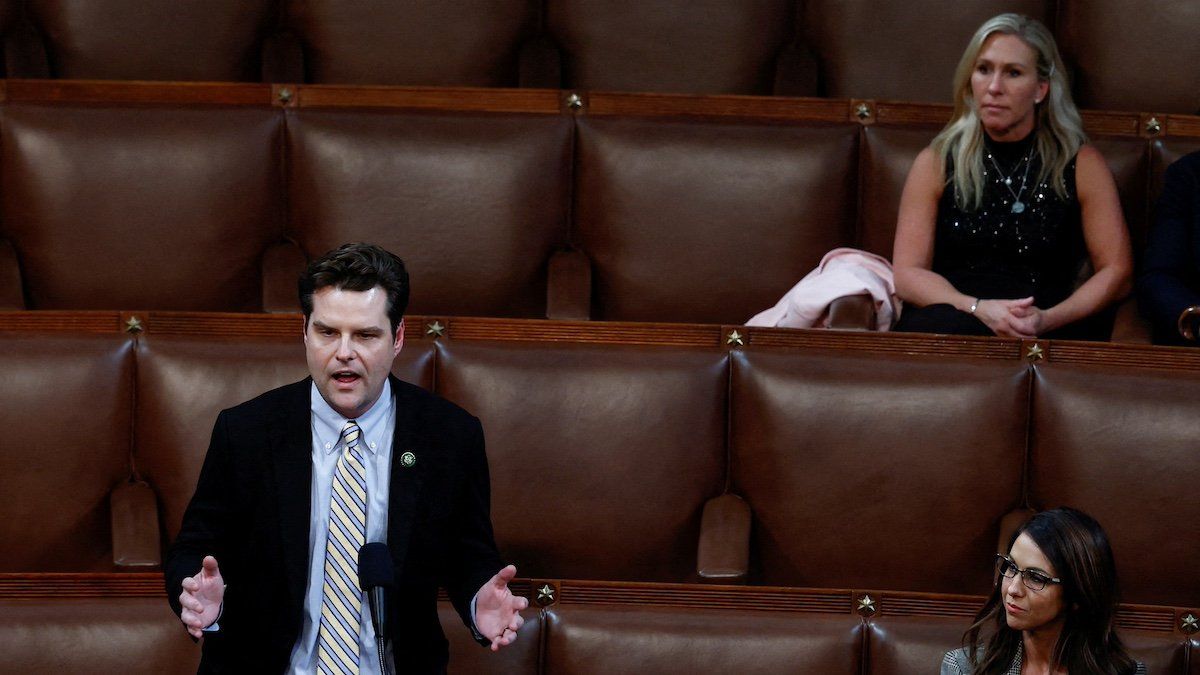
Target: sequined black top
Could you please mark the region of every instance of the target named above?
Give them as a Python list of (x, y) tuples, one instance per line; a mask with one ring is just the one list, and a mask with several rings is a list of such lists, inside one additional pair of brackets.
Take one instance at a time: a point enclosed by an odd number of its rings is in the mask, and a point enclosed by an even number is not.
[(964, 211), (955, 203), (952, 162), (947, 161), (947, 185), (939, 202), (932, 269), (943, 276), (960, 292), (974, 297), (1011, 299), (1033, 296), (1038, 307), (1045, 308), (1058, 304), (1072, 293), (1082, 264), (1087, 260), (1075, 183), (1075, 157), (1067, 166), (1063, 176), (1066, 198), (1059, 197), (1048, 180), (1037, 182), (1041, 161), (1034, 148), (1034, 133), (1021, 141), (1005, 143), (985, 138), (983, 202), (977, 211)]

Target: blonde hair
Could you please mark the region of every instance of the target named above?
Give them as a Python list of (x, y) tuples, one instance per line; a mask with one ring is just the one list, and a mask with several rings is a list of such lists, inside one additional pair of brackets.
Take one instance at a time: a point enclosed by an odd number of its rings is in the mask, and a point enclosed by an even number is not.
[(1079, 113), (1071, 98), (1062, 60), (1053, 37), (1042, 23), (1029, 17), (1012, 13), (1005, 13), (989, 19), (975, 32), (957, 67), (954, 78), (954, 113), (952, 119), (932, 141), (934, 153), (944, 161), (952, 160), (954, 171), (953, 180), (957, 205), (964, 210), (978, 210), (982, 201), (984, 164), (984, 132), (973, 95), (971, 81), (978, 56), (987, 38), (996, 33), (1016, 36), (1035, 51), (1037, 78), (1049, 84), (1047, 96), (1035, 109), (1036, 150), (1042, 161), (1035, 185), (1048, 179), (1059, 197), (1066, 198), (1064, 175), (1067, 165), (1087, 140)]

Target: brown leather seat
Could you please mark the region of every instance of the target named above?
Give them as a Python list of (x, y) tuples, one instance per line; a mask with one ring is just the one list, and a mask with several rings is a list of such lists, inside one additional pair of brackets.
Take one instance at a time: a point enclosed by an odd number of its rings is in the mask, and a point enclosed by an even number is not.
[(146, 3), (135, 0), (32, 0), (26, 4), (31, 17), (44, 37), (51, 77), (81, 79), (147, 80), (260, 81), (260, 45), (268, 31), (273, 29), (275, 3), (270, 0), (176, 0), (166, 3)]
[(857, 195), (855, 188), (857, 125), (790, 126), (746, 123), (722, 124), (652, 120), (591, 118), (579, 120), (575, 220), (579, 244), (593, 262), (594, 298), (592, 319), (740, 323), (773, 304), (832, 248), (853, 243)]
[(632, 1), (599, 3), (586, 0), (548, 0), (545, 10), (548, 34), (562, 51), (564, 87), (602, 90), (744, 94), (770, 94), (774, 91), (776, 59), (793, 38), (792, 2), (785, 0), (765, 0), (729, 3), (718, 0), (657, 0), (653, 2)]
[(5, 618), (0, 624), (0, 652), (4, 655), (2, 668), (5, 672), (32, 675), (48, 675), (56, 673), (89, 673), (118, 675), (132, 673), (179, 674), (196, 672), (201, 650), (192, 641), (178, 620), (173, 618), (164, 597), (98, 597), (91, 598), (47, 599), (28, 600), (0, 598), (0, 614)]
[(492, 487), (493, 522), (503, 555), (517, 564), (522, 575), (592, 579), (687, 580), (695, 578), (696, 550), (703, 502), (721, 493), (726, 471), (724, 428), (728, 358), (723, 350), (708, 349), (557, 344), (448, 341), (438, 344), (437, 392), (479, 416), (486, 431)]
[(113, 569), (112, 533), (110, 525), (109, 494), (130, 477), (131, 420), (134, 394), (132, 341), (122, 334), (76, 335), (57, 333), (0, 333), (0, 425), (7, 429), (0, 464), (0, 571), (105, 571)]
[(567, 244), (572, 124), (563, 116), (468, 116), (364, 111), (304, 111), (288, 115), (289, 205), (288, 235), (312, 258), (347, 241), (371, 241), (397, 253), (406, 261), (414, 286), (411, 312), (462, 315), (546, 317), (546, 264), (553, 252)]
[(282, 190), (278, 148), (282, 131), (282, 117), (268, 109), (54, 105), (7, 103), (4, 110), (0, 220), (19, 257), (28, 309), (165, 309), (215, 311), (261, 311), (261, 259), (267, 247), (282, 238)]
[(821, 96), (838, 98), (860, 98), (951, 103), (951, 80), (964, 48), (977, 28), (987, 19), (1003, 12), (1023, 12), (1053, 26), (1054, 1), (1050, 0), (992, 0), (958, 3), (924, 0), (904, 2), (879, 2), (871, 0), (808, 0), (801, 4), (803, 44), (816, 55)]
[(1036, 367), (1032, 415), (1029, 488), (1029, 502), (1042, 509), (1066, 504), (1086, 511), (1103, 523), (1110, 537), (1121, 575), (1123, 597), (1130, 601), (1155, 603), (1167, 601), (1189, 605), (1200, 605), (1200, 590), (1190, 572), (1200, 534), (1200, 523), (1179, 510), (1200, 482), (1200, 466), (1193, 460), (1197, 441), (1196, 393), (1200, 380), (1194, 373), (1080, 366), (1055, 363)]
[(935, 592), (983, 592), (989, 587), (999, 519), (1021, 503), (1030, 375), (1021, 362), (897, 356), (858, 356), (815, 351), (793, 352), (745, 349), (732, 354), (730, 437), (732, 491), (744, 497), (754, 512), (751, 577), (768, 584), (862, 588), (899, 588)]

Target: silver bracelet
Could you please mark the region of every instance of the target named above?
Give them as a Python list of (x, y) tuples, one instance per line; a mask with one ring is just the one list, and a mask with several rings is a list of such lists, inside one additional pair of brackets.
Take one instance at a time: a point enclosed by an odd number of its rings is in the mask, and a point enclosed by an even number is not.
[(977, 297), (972, 303), (970, 307), (969, 312), (972, 316), (975, 314), (979, 304), (981, 300)]

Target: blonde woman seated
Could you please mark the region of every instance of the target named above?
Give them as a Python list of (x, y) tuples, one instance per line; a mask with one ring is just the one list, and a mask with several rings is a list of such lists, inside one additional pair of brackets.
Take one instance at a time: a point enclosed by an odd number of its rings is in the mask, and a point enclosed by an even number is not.
[[(1111, 315), (1103, 311), (1129, 292), (1132, 263), (1129, 240), (1113, 178), (1101, 154), (1087, 140), (1063, 74), (1063, 65), (1050, 31), (1034, 19), (1014, 14), (1003, 14), (986, 21), (974, 35), (956, 70), (954, 118), (918, 156), (907, 178), (900, 205), (893, 259), (896, 289), (906, 305), (895, 331), (1104, 340), (1111, 331)], [(1088, 261), (1093, 271), (1084, 283), (1076, 285)]]
[(964, 647), (945, 654), (941, 667), (941, 675), (1018, 675), (1037, 672), (1058, 675), (1146, 675), (1145, 666), (1129, 657), (1113, 627), (1118, 603), (1118, 584), (1113, 554), (1105, 532), (1092, 517), (1068, 507), (1038, 513), (1015, 533), (1006, 554), (996, 556), (995, 589), (964, 636)]

